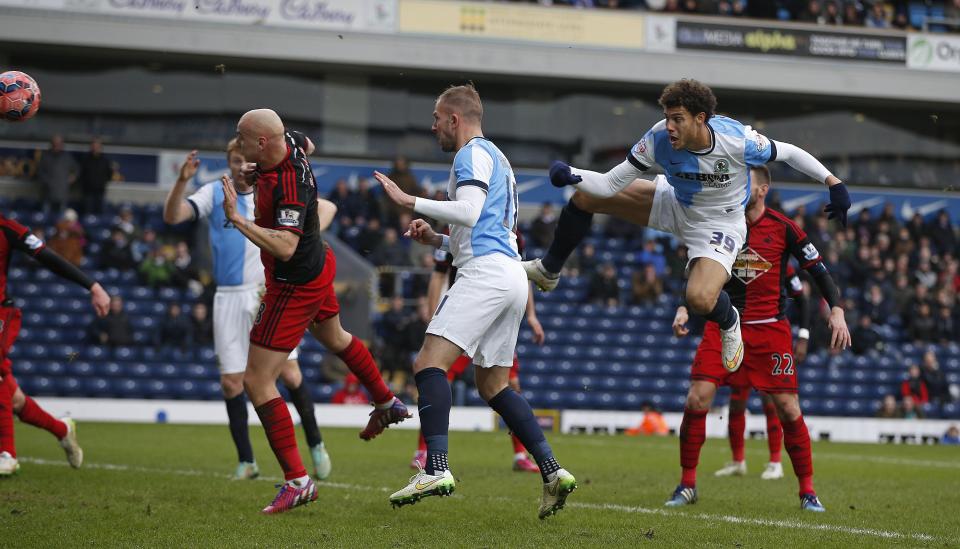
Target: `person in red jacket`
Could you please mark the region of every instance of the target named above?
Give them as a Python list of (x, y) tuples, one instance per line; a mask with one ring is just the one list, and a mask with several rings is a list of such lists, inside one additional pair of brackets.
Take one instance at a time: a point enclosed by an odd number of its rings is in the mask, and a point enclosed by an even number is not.
[(911, 399), (913, 404), (919, 407), (929, 402), (929, 395), (927, 387), (921, 376), (921, 371), (919, 365), (913, 364), (908, 368), (908, 378), (901, 383), (901, 394), (904, 400)]
[(365, 405), (369, 404), (369, 397), (360, 387), (359, 379), (353, 373), (346, 375), (344, 387), (335, 393), (331, 400), (331, 404), (360, 404)]

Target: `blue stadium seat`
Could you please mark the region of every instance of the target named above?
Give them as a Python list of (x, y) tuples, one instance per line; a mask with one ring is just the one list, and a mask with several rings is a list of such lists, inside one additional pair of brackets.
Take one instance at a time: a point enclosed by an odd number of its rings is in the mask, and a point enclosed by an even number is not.
[(110, 391), (123, 398), (141, 398), (145, 396), (145, 385), (139, 380), (128, 378), (120, 378), (122, 379), (113, 380), (110, 384)]
[(143, 354), (141, 348), (129, 346), (121, 346), (115, 348), (113, 351), (113, 357), (119, 361), (132, 361), (141, 360)]
[(65, 396), (72, 396), (82, 392), (83, 383), (82, 378), (71, 376), (67, 377), (61, 377), (55, 381), (58, 394)]

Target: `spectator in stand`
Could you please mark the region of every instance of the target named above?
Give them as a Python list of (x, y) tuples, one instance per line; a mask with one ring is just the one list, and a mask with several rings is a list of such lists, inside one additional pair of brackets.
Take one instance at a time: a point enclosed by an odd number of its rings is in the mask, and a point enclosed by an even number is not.
[(844, 8), (843, 21), (844, 24), (850, 26), (861, 26), (863, 23), (862, 9), (857, 2), (845, 2)]
[(98, 215), (102, 213), (107, 184), (113, 179), (114, 171), (112, 164), (102, 153), (102, 143), (99, 138), (95, 138), (91, 141), (89, 154), (80, 160), (78, 180), (83, 195), (82, 210), (83, 214), (93, 214)]
[(884, 395), (884, 397), (879, 408), (875, 414), (875, 417), (893, 419), (902, 417), (902, 413), (897, 404), (896, 397), (891, 394)]
[(554, 231), (557, 225), (558, 219), (554, 205), (548, 202), (544, 202), (541, 206), (541, 210), (531, 224), (530, 231), (530, 237), (535, 247), (546, 247), (552, 242)]
[(382, 315), (380, 322), (380, 336), (382, 340), (382, 350), (380, 363), (385, 378), (392, 383), (397, 379), (402, 378), (412, 372), (411, 368), (410, 353), (407, 343), (407, 326), (412, 320), (409, 312), (405, 309), (403, 296), (394, 296), (391, 300), (389, 310)]
[(337, 233), (338, 238), (355, 250), (359, 250), (359, 240), (360, 232), (362, 228), (356, 225), (350, 217), (344, 216), (338, 216), (338, 223), (339, 227)]
[(644, 265), (652, 265), (658, 277), (662, 277), (666, 274), (667, 266), (666, 259), (657, 242), (653, 240), (647, 240), (644, 244), (642, 251), (637, 256), (637, 261)]
[(367, 220), (374, 218), (383, 221), (380, 204), (380, 199), (375, 192), (371, 189), (369, 179), (361, 177), (358, 181), (358, 186), (357, 190), (354, 194), (355, 206), (357, 212), (356, 215)]
[(359, 234), (356, 240), (358, 253), (365, 257), (369, 256), (379, 245), (384, 238), (380, 220), (376, 218), (368, 219), (365, 225), (360, 228)]
[(940, 444), (947, 445), (960, 445), (960, 429), (955, 425), (950, 425), (945, 433), (940, 440)]
[(960, 339), (960, 332), (957, 328), (957, 323), (953, 315), (953, 310), (949, 307), (941, 307), (937, 318), (936, 333), (936, 339), (940, 344), (947, 345)]
[(42, 152), (37, 163), (36, 178), (39, 183), (44, 213), (58, 215), (60, 214), (68, 199), (70, 187), (76, 178), (77, 164), (72, 154), (64, 150), (63, 138), (59, 135), (54, 135), (51, 139), (49, 150)]
[(947, 4), (944, 10), (944, 14), (945, 18), (950, 19), (957, 21), (960, 21), (960, 0), (949, 0), (945, 3)]
[(199, 346), (209, 346), (213, 344), (213, 329), (212, 320), (209, 315), (209, 310), (206, 304), (201, 302), (197, 302), (192, 306), (190, 315), (193, 344)]
[(908, 376), (901, 384), (901, 395), (904, 402), (910, 401), (919, 407), (929, 402), (929, 394), (928, 389), (922, 378), (920, 366), (913, 364), (908, 368)]
[(189, 288), (198, 296), (202, 290), (202, 285), (199, 280), (200, 276), (199, 271), (193, 263), (189, 248), (185, 241), (178, 241), (175, 247), (175, 254), (172, 263), (173, 271), (171, 280), (174, 285), (181, 288)]
[[(409, 163), (406, 157), (398, 155), (394, 160), (393, 164), (390, 171), (387, 176), (396, 183), (398, 187), (406, 193), (412, 196), (419, 197), (426, 197), (427, 193), (420, 185), (410, 169)], [(404, 213), (404, 209), (384, 197), (384, 212), (386, 219), (384, 220), (387, 224), (394, 225), (396, 224), (400, 214)]]
[(929, 348), (923, 355), (921, 372), (920, 376), (927, 389), (929, 399), (941, 405), (949, 402), (952, 400), (947, 379), (944, 373), (939, 366), (935, 351)]
[(568, 261), (565, 266), (571, 276), (589, 276), (595, 271), (598, 265), (598, 259), (596, 255), (596, 248), (592, 243), (587, 242), (578, 248), (577, 254), (573, 255)]
[(127, 315), (124, 309), (124, 304), (121, 296), (111, 296), (109, 313), (105, 317), (95, 319), (89, 329), (90, 338), (92, 342), (101, 345), (107, 345), (113, 347), (130, 345), (132, 341), (132, 329)]
[(654, 266), (649, 264), (644, 266), (642, 271), (634, 271), (632, 277), (632, 282), (631, 303), (637, 305), (651, 305), (657, 302), (657, 301), (663, 293), (663, 283), (660, 277), (657, 276)]
[(840, 8), (837, 2), (833, 0), (827, 0), (824, 5), (823, 12), (824, 10), (824, 24), (829, 25), (843, 25), (843, 18), (840, 12)]
[(388, 227), (383, 232), (383, 237), (370, 254), (368, 258), (375, 266), (409, 266), (411, 263), (409, 256), (403, 242), (399, 240), (397, 230), (392, 227)]
[(115, 268), (121, 270), (128, 270), (136, 266), (130, 244), (128, 238), (124, 232), (118, 228), (111, 229), (110, 239), (104, 243), (101, 250), (100, 263), (103, 267)]
[(142, 283), (153, 288), (157, 288), (169, 285), (173, 276), (174, 270), (173, 266), (167, 259), (164, 253), (158, 249), (153, 249), (139, 266), (138, 270), (140, 277)]
[(155, 230), (149, 228), (143, 231), (142, 237), (131, 242), (131, 251), (134, 262), (138, 264), (144, 261), (150, 253), (158, 248), (157, 235)]
[(141, 236), (141, 231), (136, 223), (133, 210), (130, 206), (123, 206), (114, 221), (114, 227), (120, 230), (132, 241), (139, 239)]
[(868, 289), (860, 307), (859, 313), (863, 316), (869, 316), (874, 324), (887, 324), (892, 314), (891, 303), (884, 294), (880, 286), (876, 284), (872, 284)]
[(160, 324), (159, 329), (157, 330), (154, 343), (158, 347), (174, 347), (180, 349), (185, 349), (191, 344), (191, 323), (183, 313), (180, 305), (176, 303), (172, 303), (168, 305), (167, 312)]
[(921, 303), (918, 309), (916, 317), (912, 319), (909, 329), (909, 336), (910, 340), (916, 343), (926, 343), (933, 342), (937, 335), (936, 319), (932, 315), (930, 303)]
[(938, 255), (953, 254), (957, 252), (957, 239), (947, 211), (942, 209), (928, 227), (927, 233)]
[(591, 279), (586, 300), (592, 303), (598, 303), (608, 307), (615, 307), (619, 305), (620, 295), (619, 287), (616, 275), (616, 269), (612, 263), (606, 263), (601, 266), (599, 270), (594, 272)]
[(887, 12), (886, 7), (881, 1), (878, 0), (873, 2), (872, 6), (868, 9), (863, 21), (864, 26), (871, 28), (891, 28), (890, 14)]
[(884, 345), (882, 337), (873, 325), (871, 315), (861, 313), (857, 327), (852, 331), (852, 341), (851, 350), (854, 354), (861, 355), (873, 350), (882, 351)]
[(822, 5), (819, 0), (809, 0), (806, 5), (795, 18), (797, 21), (820, 24), (825, 24), (825, 18), (823, 14)]
[(352, 219), (356, 214), (352, 209), (354, 204), (347, 180), (342, 178), (337, 180), (333, 188), (327, 197), (328, 200), (337, 206), (337, 210), (341, 219), (346, 218)]
[(341, 405), (369, 405), (369, 397), (365, 391), (361, 388), (358, 378), (351, 373), (346, 376), (344, 387), (337, 391), (331, 398), (331, 403)]
[(921, 406), (916, 403), (913, 399), (905, 398), (902, 403), (901, 410), (901, 417), (904, 419), (922, 419), (925, 415)]
[(52, 235), (47, 242), (47, 246), (75, 266), (79, 267), (83, 260), (83, 250), (86, 243), (84, 227), (79, 223), (77, 212), (68, 207), (56, 225)]

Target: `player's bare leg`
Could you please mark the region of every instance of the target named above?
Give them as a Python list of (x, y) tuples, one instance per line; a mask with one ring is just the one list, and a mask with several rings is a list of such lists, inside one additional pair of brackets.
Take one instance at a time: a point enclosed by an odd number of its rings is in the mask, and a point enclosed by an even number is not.
[(290, 351), (271, 350), (251, 342), (244, 379), (244, 388), (255, 408), (260, 419), (271, 447), (284, 472), (285, 482), (273, 502), (261, 511), (266, 514), (283, 512), (317, 499), (317, 488), (308, 475), (300, 457), (293, 423), (286, 403), (279, 393), (276, 382)]
[[(20, 467), (17, 459), (13, 418), (13, 394), (16, 389), (15, 381), (8, 368), (0, 372), (0, 478), (15, 474), (19, 471)], [(0, 368), (4, 368), (1, 363)]]
[(313, 468), (312, 471), (316, 479), (324, 480), (330, 476), (332, 465), (316, 420), (314, 403), (309, 386), (304, 380), (297, 360), (287, 360), (281, 369), (280, 378), (290, 395), (291, 399), (300, 417), (302, 426), (310, 451)]
[(799, 482), (799, 492), (802, 509), (815, 512), (822, 512), (826, 510), (818, 499), (813, 484), (813, 470), (810, 437), (801, 412), (798, 395), (794, 393), (775, 393), (771, 395), (783, 428), (785, 446), (790, 457), (794, 470)]
[(476, 367), (475, 372), (477, 389), (480, 395), (494, 411), (500, 415), (510, 429), (533, 455), (539, 468), (543, 481), (543, 493), (538, 513), (539, 519), (544, 519), (564, 508), (567, 497), (577, 488), (576, 480), (573, 475), (560, 467), (528, 402), (517, 392), (509, 387), (510, 366), (494, 366), (492, 367)]
[(411, 478), (408, 485), (389, 496), (390, 503), (395, 507), (416, 503), (425, 497), (451, 495), (455, 489), (455, 481), (448, 464), (448, 443), (449, 417), (452, 404), (452, 393), (446, 372), (463, 351), (459, 346), (444, 338), (428, 333), (413, 365), (413, 370), (419, 394), (418, 407), (422, 433), (427, 445), (426, 466)]
[(529, 279), (543, 291), (555, 289), (559, 281), (559, 274), (567, 259), (590, 232), (593, 214), (598, 213), (612, 215), (641, 226), (647, 226), (656, 190), (656, 184), (652, 181), (637, 179), (621, 192), (609, 198), (599, 198), (580, 192), (576, 192), (561, 212), (551, 245), (544, 257), (521, 263)]
[(400, 422), (412, 416), (404, 405), (392, 392), (384, 381), (378, 367), (369, 351), (362, 341), (343, 329), (338, 314), (327, 319), (310, 324), (309, 331), (324, 347), (333, 352), (343, 361), (369, 392), (375, 403), (375, 408), (366, 427), (360, 434), (361, 439), (370, 440), (384, 431), (389, 425)]
[[(513, 470), (522, 472), (539, 473), (540, 471), (536, 463), (529, 458), (525, 447), (517, 435), (511, 432), (510, 434), (513, 447), (514, 456), (513, 461)], [(522, 394), (518, 377), (509, 377), (509, 388), (518, 394)]]
[(236, 470), (233, 476), (234, 480), (256, 479), (259, 475), (259, 469), (255, 461), (249, 436), (247, 404), (243, 389), (244, 372), (221, 374), (220, 383), (222, 392), (226, 406), (231, 436), (237, 450), (238, 462)]
[(687, 505), (696, 503), (698, 496), (696, 488), (696, 470), (699, 460), (700, 452), (705, 441), (706, 417), (715, 396), (717, 388), (715, 384), (704, 380), (694, 379), (691, 383), (687, 398), (684, 414), (679, 433), (680, 449), (680, 461), (682, 469), (681, 481), (665, 505), (671, 507)]
[(57, 419), (41, 408), (32, 398), (27, 396), (18, 385), (13, 393), (12, 400), (13, 411), (21, 421), (47, 431), (55, 436), (64, 450), (69, 464), (74, 468), (79, 468), (83, 461), (83, 451), (77, 441), (77, 429), (75, 421), (69, 418)]
[(715, 476), (721, 477), (732, 476), (745, 476), (747, 471), (744, 455), (745, 449), (745, 431), (747, 400), (749, 389), (745, 391), (734, 388), (731, 395), (728, 410), (728, 437), (732, 454), (732, 460), (719, 470), (715, 472)]
[(728, 294), (722, 289), (729, 278), (726, 268), (719, 262), (707, 257), (699, 257), (692, 260), (686, 290), (686, 301), (688, 309), (695, 314), (718, 324), (721, 332), (723, 366), (730, 372), (736, 371), (741, 365), (744, 352), (740, 326), (739, 313), (732, 304)]
[(766, 393), (761, 393), (763, 408), (766, 418), (766, 426), (769, 455), (769, 460), (764, 471), (761, 475), (761, 479), (768, 480), (780, 479), (784, 477), (783, 469), (781, 459), (781, 452), (783, 437), (783, 429), (777, 411), (777, 409), (772, 397)]

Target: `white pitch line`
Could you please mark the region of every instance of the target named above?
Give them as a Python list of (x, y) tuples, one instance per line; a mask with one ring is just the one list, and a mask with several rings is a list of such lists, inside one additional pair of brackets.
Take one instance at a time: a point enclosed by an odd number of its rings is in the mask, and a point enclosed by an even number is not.
[(865, 461), (881, 464), (912, 466), (920, 468), (936, 467), (941, 468), (960, 468), (960, 462), (955, 462), (892, 457), (845, 454), (814, 452), (814, 457), (832, 460)]
[[(702, 513), (686, 513), (656, 508), (648, 508), (615, 504), (603, 504), (571, 502), (568, 507), (596, 510), (604, 510), (638, 514), (645, 514), (665, 516), (685, 516), (702, 520), (756, 526), (763, 526), (801, 530), (828, 531), (852, 535), (863, 535), (889, 539), (911, 539), (923, 541), (932, 541), (936, 539), (933, 535), (918, 533), (904, 533), (892, 531), (825, 524), (814, 524), (796, 521), (737, 517), (730, 515), (717, 515)], [(189, 469), (166, 469), (116, 464), (94, 463), (84, 463), (84, 468), (152, 474), (165, 474), (183, 476), (201, 476), (225, 479), (231, 479), (229, 475)], [(322, 481), (318, 481), (318, 488), (324, 487), (379, 492), (390, 492), (389, 488)], [(37, 458), (20, 458), (20, 462), (40, 465), (61, 466), (69, 466), (66, 462)], [(279, 477), (261, 477), (255, 480), (274, 482), (282, 482)], [(511, 501), (511, 498), (495, 498)]]

